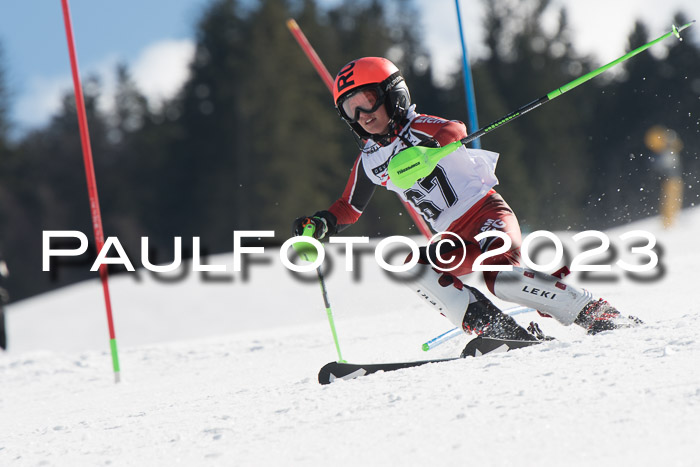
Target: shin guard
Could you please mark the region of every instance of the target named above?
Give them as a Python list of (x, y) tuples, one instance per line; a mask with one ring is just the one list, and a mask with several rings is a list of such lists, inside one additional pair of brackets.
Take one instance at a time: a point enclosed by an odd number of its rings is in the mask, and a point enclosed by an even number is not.
[(584, 289), (565, 284), (555, 276), (519, 267), (513, 267), (513, 271), (503, 271), (498, 273), (494, 283), (494, 295), (503, 300), (534, 308), (547, 315), (551, 316), (564, 325), (570, 325), (575, 321), (579, 313), (592, 299), (592, 294)]
[(462, 328), (463, 318), (470, 303), (476, 300), (469, 288), (463, 285), (460, 280), (453, 276), (436, 272), (430, 265), (418, 263), (410, 272), (411, 276), (405, 283), (431, 306), (451, 321), (455, 326)]

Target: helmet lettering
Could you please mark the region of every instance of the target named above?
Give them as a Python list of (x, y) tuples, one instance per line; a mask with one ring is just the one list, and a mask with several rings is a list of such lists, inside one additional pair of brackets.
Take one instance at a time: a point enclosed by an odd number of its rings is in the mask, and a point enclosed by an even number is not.
[(355, 65), (354, 61), (349, 64), (344, 69), (339, 72), (337, 80), (337, 92), (340, 93), (345, 89), (351, 85), (355, 84), (354, 80), (350, 80), (355, 72), (352, 71)]

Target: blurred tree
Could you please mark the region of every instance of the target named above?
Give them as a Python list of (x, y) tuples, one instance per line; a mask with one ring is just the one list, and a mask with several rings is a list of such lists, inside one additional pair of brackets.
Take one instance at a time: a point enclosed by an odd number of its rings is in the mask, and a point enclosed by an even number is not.
[[(289, 235), (291, 223), (294, 217), (307, 213), (311, 209), (325, 209), (343, 186), (342, 175), (345, 171), (341, 150), (342, 128), (331, 105), (327, 90), (315, 76), (315, 72), (285, 26), (290, 10), (281, 6), (287, 3), (280, 0), (263, 0), (260, 9), (251, 16), (251, 40), (250, 53), (257, 59), (250, 65), (248, 91), (242, 103), (248, 113), (246, 121), (256, 122), (249, 134), (252, 138), (257, 169), (252, 181), (255, 190), (253, 194), (264, 209), (257, 221), (260, 226), (273, 226), (283, 238)], [(261, 105), (257, 96), (265, 96), (268, 105)]]
[(128, 135), (134, 133), (143, 128), (150, 115), (147, 99), (138, 89), (130, 74), (126, 64), (119, 64), (116, 69), (116, 90), (114, 100), (114, 109), (108, 118), (109, 128), (108, 136), (110, 143), (118, 147), (121, 142), (122, 144)]
[[(596, 217), (606, 226), (626, 222), (658, 213), (661, 181), (659, 173), (653, 170), (654, 156), (644, 145), (644, 135), (653, 125), (662, 125), (677, 131), (686, 148), (697, 147), (698, 135), (698, 118), (690, 109), (690, 103), (698, 100), (700, 81), (693, 86), (693, 78), (698, 72), (699, 49), (692, 41), (693, 29), (683, 30), (684, 41), (667, 41), (623, 64), (617, 78), (602, 87), (592, 131), (594, 152), (598, 177), (594, 179), (594, 190), (591, 195), (591, 202), (586, 211), (590, 217)], [(641, 46), (652, 38), (646, 26), (637, 21), (629, 37), (628, 50)], [(698, 155), (690, 149), (681, 157), (686, 177), (691, 180), (698, 167)], [(691, 192), (688, 203), (697, 202), (698, 191)], [(687, 22), (681, 14), (674, 19), (678, 25)]]
[[(243, 10), (233, 1), (215, 1), (200, 21), (196, 58), (182, 96), (181, 137), (173, 146), (173, 153), (181, 161), (189, 161), (187, 175), (192, 181), (182, 180), (178, 185), (192, 188), (176, 199), (185, 212), (192, 213), (193, 225), (207, 228), (207, 236), (216, 250), (227, 250), (230, 246), (230, 232), (234, 229), (255, 228), (273, 229), (286, 236), (293, 217), (325, 208), (341, 193), (348, 173), (358, 152), (349, 133), (334, 111), (331, 97), (284, 25), (295, 9), (284, 0), (264, 0), (255, 9)], [(388, 23), (380, 2), (345, 2), (323, 16), (311, 0), (296, 4), (302, 27), (313, 38), (338, 37), (334, 40), (322, 41), (319, 50), (328, 53), (332, 73), (352, 58), (365, 55), (385, 55), (392, 45), (407, 38), (407, 23), (401, 32)], [(400, 205), (393, 199), (388, 203), (379, 203), (364, 221), (354, 232), (359, 233), (379, 222), (382, 215), (391, 215), (402, 222)]]
[[(501, 183), (498, 189), (512, 205), (526, 229), (530, 226), (541, 228), (565, 228), (580, 221), (579, 209), (587, 192), (587, 179), (590, 174), (590, 165), (586, 150), (585, 119), (588, 112), (586, 102), (593, 90), (577, 90), (482, 139), (482, 147), (501, 153), (498, 172)], [(506, 114), (583, 74), (590, 66), (588, 58), (577, 55), (572, 46), (566, 12), (563, 8), (558, 11), (555, 30), (549, 31), (543, 27), (545, 15), (552, 14), (549, 0), (531, 0), (516, 3), (505, 0), (486, 2), (486, 42), (490, 55), (473, 66), (477, 90), (477, 105), (482, 125)]]
[(101, 177), (99, 185), (102, 209), (104, 213), (104, 230), (111, 235), (117, 235), (127, 252), (138, 252), (140, 247), (140, 237), (153, 234), (152, 220), (157, 208), (161, 192), (157, 177), (161, 161), (156, 157), (161, 151), (153, 151), (153, 147), (149, 144), (149, 136), (154, 116), (149, 108), (147, 99), (137, 87), (126, 64), (118, 64), (115, 70), (116, 80), (116, 88), (111, 112), (105, 116), (106, 134), (107, 143), (100, 154), (94, 154), (97, 167), (108, 176)]
[[(665, 89), (674, 90), (667, 106), (663, 106), (667, 110), (666, 125), (676, 131), (685, 148), (680, 154), (680, 158), (685, 189), (684, 206), (694, 206), (700, 204), (700, 146), (700, 115), (697, 104), (700, 100), (700, 47), (696, 38), (698, 33), (697, 26), (686, 29), (681, 33), (684, 41), (672, 41), (666, 59), (671, 71), (670, 73), (663, 73), (661, 84)], [(673, 23), (677, 25), (689, 23), (689, 17), (679, 12), (673, 17)]]
[(10, 91), (6, 81), (4, 61), (4, 52), (1, 42), (0, 45), (0, 151), (7, 149), (9, 142), (9, 134), (11, 125), (9, 116), (10, 108)]
[[(621, 65), (618, 72), (621, 77), (605, 86), (599, 100), (600, 109), (596, 123), (596, 161), (602, 176), (595, 180), (594, 202), (588, 208), (592, 216), (600, 216), (601, 212), (609, 211), (614, 203), (619, 205), (616, 215), (619, 219), (633, 219), (641, 206), (654, 210), (657, 205), (649, 198), (651, 185), (649, 178), (651, 174), (649, 161), (645, 159), (640, 146), (644, 133), (649, 126), (645, 120), (653, 113), (650, 90), (657, 85), (657, 61), (651, 53), (644, 53)], [(648, 29), (642, 23), (636, 22), (629, 38), (628, 51), (640, 46), (649, 41)], [(605, 199), (601, 196), (595, 197), (596, 193), (606, 194)], [(628, 186), (632, 189), (620, 189)]]
[[(61, 108), (46, 128), (29, 133), (18, 144), (11, 160), (11, 172), (8, 176), (8, 184), (11, 192), (8, 216), (8, 224), (12, 226), (7, 235), (6, 259), (14, 271), (8, 282), (16, 299), (41, 291), (57, 287), (95, 275), (89, 271), (89, 263), (73, 268), (63, 268), (58, 277), (41, 272), (42, 230), (81, 230), (92, 239), (92, 228), (75, 104), (72, 92), (67, 92), (63, 98)], [(93, 152), (95, 156), (98, 185), (105, 174), (98, 166), (99, 155), (104, 153), (107, 146), (105, 117), (96, 109), (100, 93), (100, 84), (94, 77), (84, 81), (84, 95), (90, 130)]]
[[(141, 235), (149, 235), (152, 246), (170, 252), (174, 235), (182, 236), (187, 249), (189, 237), (198, 235), (211, 252), (231, 250), (231, 230), (253, 229), (276, 230), (278, 240), (287, 236), (292, 218), (325, 208), (341, 193), (358, 150), (346, 125), (336, 114), (329, 93), (286, 28), (286, 19), (294, 16), (333, 76), (349, 60), (363, 56), (387, 56), (401, 67), (419, 112), (466, 120), (461, 78), (438, 88), (431, 78), (431, 67), (413, 1), (344, 0), (326, 9), (315, 0), (261, 0), (252, 4), (236, 0), (213, 0), (202, 12), (195, 31), (196, 49), (187, 80), (177, 96), (155, 107), (136, 86), (125, 64), (116, 68), (117, 90), (107, 114), (96, 107), (102, 93), (97, 79), (86, 80), (84, 90), (106, 235), (117, 235), (136, 259)], [(658, 45), (654, 54), (645, 53), (619, 67), (619, 73), (607, 74), (483, 138), (483, 147), (500, 152), (499, 189), (514, 208), (525, 228), (601, 228), (655, 212), (658, 177), (653, 172), (641, 137), (650, 124), (664, 124), (677, 132), (687, 148), (682, 155), (687, 204), (699, 201), (699, 120), (693, 106), (700, 94), (700, 52), (690, 29), (684, 32), (684, 42), (668, 42), (666, 56)], [(30, 132), (15, 143), (9, 142), (9, 95), (0, 52), (0, 238), (13, 271), (8, 284), (16, 299), (93, 275), (85, 258), (78, 267), (60, 269), (58, 280), (40, 271), (41, 230), (77, 229), (92, 234), (73, 91), (68, 89), (60, 109), (47, 126)], [(495, 0), (486, 4), (487, 57), (473, 63), (480, 123), (492, 121), (594, 68), (590, 59), (573, 50), (565, 9), (556, 10), (550, 0)], [(405, 234), (412, 222), (394, 195), (378, 189), (373, 202), (349, 235)], [(630, 48), (645, 42), (650, 34), (640, 22), (630, 36)]]
[[(0, 280), (3, 276), (1, 268), (5, 264), (2, 254), (4, 245), (10, 237), (11, 221), (12, 216), (10, 212), (17, 209), (10, 184), (12, 176), (12, 154), (9, 141), (10, 122), (9, 118), (10, 102), (10, 93), (5, 79), (4, 50), (0, 42)], [(5, 348), (4, 343), (5, 330), (4, 325), (4, 316), (2, 312), (3, 300), (2, 287), (0, 287), (0, 347)]]
[(169, 155), (162, 174), (170, 187), (167, 212), (173, 214), (168, 223), (172, 232), (188, 237), (202, 235), (204, 244), (230, 245), (232, 218), (239, 217), (245, 225), (250, 219), (250, 200), (240, 188), (245, 182), (246, 188), (251, 175), (247, 161), (250, 139), (245, 137), (247, 123), (242, 121), (238, 112), (241, 96), (246, 91), (241, 85), (241, 76), (247, 64), (247, 33), (239, 2), (235, 0), (213, 1), (203, 13), (197, 26), (195, 55), (190, 67), (190, 75), (172, 110), (178, 128), (172, 141), (168, 142)]

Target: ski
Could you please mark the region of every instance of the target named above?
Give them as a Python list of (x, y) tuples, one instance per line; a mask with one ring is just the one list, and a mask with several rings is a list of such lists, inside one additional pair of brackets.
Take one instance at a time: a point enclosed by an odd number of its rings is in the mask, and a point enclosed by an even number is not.
[(428, 360), (394, 363), (358, 364), (335, 362), (331, 362), (323, 366), (319, 372), (318, 377), (319, 384), (329, 384), (340, 379), (348, 380), (382, 371), (393, 371), (406, 368), (414, 367), (430, 363), (436, 363), (457, 360), (461, 357)]
[(318, 379), (320, 384), (325, 385), (341, 379), (346, 380), (352, 379), (382, 371), (392, 371), (419, 366), (431, 363), (437, 363), (457, 360), (461, 358), (482, 356), (488, 353), (501, 353), (541, 343), (541, 340), (526, 341), (499, 339), (480, 336), (470, 341), (464, 349), (460, 357), (392, 363), (358, 364), (335, 362), (331, 362), (323, 366), (319, 372)]
[(544, 340), (533, 340), (529, 341), (519, 340), (513, 340), (493, 338), (483, 337), (480, 336), (467, 343), (461, 354), (461, 358), (470, 357), (476, 357), (484, 355), (488, 353), (500, 353), (531, 346), (542, 343)]

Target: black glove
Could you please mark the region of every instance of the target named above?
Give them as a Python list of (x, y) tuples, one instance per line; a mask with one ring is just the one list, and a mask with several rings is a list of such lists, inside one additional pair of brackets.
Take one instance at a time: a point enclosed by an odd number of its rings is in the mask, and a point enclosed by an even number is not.
[(329, 237), (337, 232), (337, 220), (335, 216), (328, 211), (319, 211), (311, 216), (298, 217), (293, 223), (292, 232), (293, 236), (299, 236), (303, 235), (305, 226), (310, 222), (315, 225), (315, 229), (313, 237), (319, 240)]
[(423, 140), (417, 145), (420, 146), (432, 148), (436, 148), (440, 147), (440, 145), (438, 141), (433, 138), (430, 138)]

